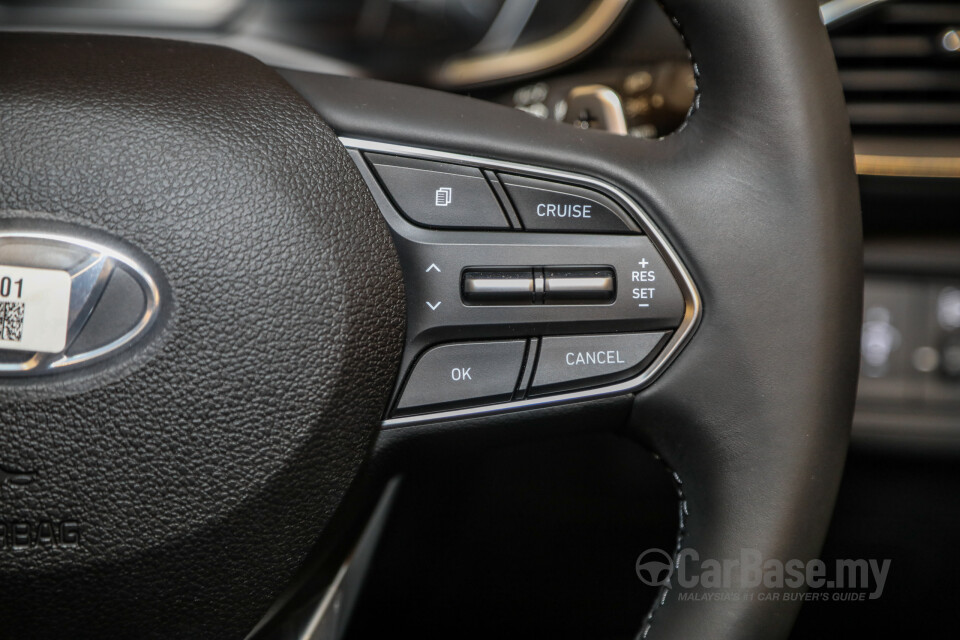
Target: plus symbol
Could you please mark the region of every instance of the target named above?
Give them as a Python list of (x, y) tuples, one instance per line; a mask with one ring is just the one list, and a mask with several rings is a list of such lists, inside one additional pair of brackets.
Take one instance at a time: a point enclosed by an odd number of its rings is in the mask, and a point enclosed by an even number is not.
[(640, 265), (640, 266), (645, 268), (649, 263), (644, 259), (643, 259), (637, 263)]

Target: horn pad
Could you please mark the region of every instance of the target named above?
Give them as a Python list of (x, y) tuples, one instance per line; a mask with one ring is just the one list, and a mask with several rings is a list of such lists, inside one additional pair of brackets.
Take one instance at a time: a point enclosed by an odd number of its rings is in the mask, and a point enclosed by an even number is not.
[(15, 378), (0, 378), (0, 633), (29, 628), (31, 636), (242, 638), (260, 619), (321, 535), (368, 454), (397, 372), (405, 318), (400, 267), (385, 224), (357, 170), (330, 128), (276, 73), (248, 56), (217, 48), (156, 40), (7, 34), (0, 43), (0, 114), (3, 148), (0, 170), (0, 215), (8, 229), (27, 216), (32, 224), (83, 229), (112, 237), (148, 258), (162, 274), (161, 317), (150, 345), (109, 374), (110, 361), (75, 373), (84, 383), (52, 377), (35, 379), (28, 398)]

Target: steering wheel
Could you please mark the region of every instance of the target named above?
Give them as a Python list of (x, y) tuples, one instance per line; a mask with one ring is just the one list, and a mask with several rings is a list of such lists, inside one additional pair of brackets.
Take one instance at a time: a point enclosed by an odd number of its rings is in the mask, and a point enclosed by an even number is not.
[[(443, 439), (474, 444), (516, 433), (548, 437), (554, 425), (569, 422), (622, 432), (655, 452), (675, 477), (683, 517), (676, 548), (695, 548), (702, 558), (735, 558), (747, 548), (770, 558), (807, 560), (819, 554), (842, 471), (855, 394), (862, 287), (859, 207), (848, 121), (831, 51), (814, 3), (804, 0), (664, 0), (697, 65), (697, 99), (682, 130), (654, 142), (585, 131), (460, 96), (371, 80), (276, 71), (245, 55), (215, 47), (158, 40), (86, 36), (6, 34), (0, 42), (0, 276), (4, 276), (0, 427), (0, 629), (3, 637), (242, 637), (275, 610), (278, 596), (305, 573), (325, 581), (344, 556), (382, 465)], [(681, 597), (701, 589), (666, 584), (641, 633), (650, 638), (786, 637), (800, 602)]]

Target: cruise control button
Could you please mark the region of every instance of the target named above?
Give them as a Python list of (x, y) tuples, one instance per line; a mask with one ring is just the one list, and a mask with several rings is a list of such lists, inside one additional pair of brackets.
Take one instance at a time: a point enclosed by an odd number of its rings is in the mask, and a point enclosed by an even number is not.
[(403, 214), (418, 224), (431, 227), (445, 228), (507, 229), (509, 224), (496, 197), (479, 169), (459, 165), (377, 154), (366, 154), (386, 190)]
[(539, 358), (531, 389), (531, 395), (535, 395), (611, 382), (635, 375), (650, 360), (668, 332), (545, 337), (541, 341)]
[(444, 405), (469, 406), (510, 400), (516, 387), (522, 366), (526, 343), (525, 339), (508, 341), (464, 343), (442, 345), (430, 349), (420, 358), (409, 378), (396, 409), (401, 413), (427, 407), (434, 409)]
[(628, 233), (639, 232), (623, 209), (609, 198), (595, 191), (580, 187), (520, 176), (502, 174), (498, 176), (505, 188), (524, 227), (532, 231), (592, 233)]

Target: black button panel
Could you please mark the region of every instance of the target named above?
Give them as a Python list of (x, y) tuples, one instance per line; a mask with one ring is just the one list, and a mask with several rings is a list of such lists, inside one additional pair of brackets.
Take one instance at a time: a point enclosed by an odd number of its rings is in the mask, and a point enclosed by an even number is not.
[(638, 372), (654, 353), (668, 333), (664, 332), (647, 333), (544, 337), (540, 342), (540, 351), (529, 395), (537, 395), (573, 388), (580, 388), (627, 378)]
[(523, 363), (526, 344), (525, 340), (447, 344), (431, 348), (416, 363), (397, 405), (397, 411), (401, 413), (415, 409), (475, 405), (510, 400), (516, 388)]
[(512, 268), (492, 267), (473, 267), (464, 271), (462, 281), (462, 298), (466, 304), (508, 305), (513, 304), (609, 304), (616, 299), (616, 278), (614, 269), (609, 267), (535, 267)]
[(508, 174), (500, 174), (499, 178), (506, 190), (523, 225), (527, 230), (538, 231), (583, 233), (630, 233), (638, 231), (623, 209), (609, 198), (595, 191), (562, 183)]
[[(428, 349), (416, 362), (397, 404), (396, 415), (489, 404), (595, 386), (625, 379), (639, 372), (659, 351), (669, 336), (669, 332), (563, 336), (550, 336), (529, 340), (489, 341), (443, 344)], [(533, 375), (520, 376), (528, 368)], [(523, 380), (531, 380), (527, 389)]]
[[(422, 243), (403, 237), (396, 238), (397, 248), (405, 265), (404, 274), (407, 299), (408, 337), (412, 340), (433, 338), (432, 342), (461, 339), (470, 331), (470, 337), (493, 338), (521, 335), (525, 336), (570, 333), (664, 330), (675, 329), (683, 319), (686, 307), (682, 292), (666, 262), (646, 236), (578, 236), (570, 234), (557, 235), (549, 242), (538, 241), (535, 233), (493, 234), (502, 240), (493, 244), (474, 234), (453, 234), (447, 243)], [(490, 300), (483, 302), (464, 294), (463, 274), (473, 271), (478, 264), (492, 270), (499, 263), (507, 273), (527, 263), (532, 267), (562, 264), (564, 260), (587, 266), (599, 257), (608, 263), (604, 268), (613, 273), (614, 291), (608, 300), (585, 299), (599, 294), (584, 289), (589, 285), (604, 283), (604, 278), (585, 278), (580, 293), (557, 289), (561, 278), (555, 277), (550, 297), (546, 300), (545, 283), (538, 285), (540, 269), (534, 269), (534, 295), (544, 295), (543, 303), (525, 303)], [(520, 275), (520, 283), (510, 282), (509, 286), (527, 288), (530, 282)], [(582, 299), (561, 299), (575, 294)]]
[(378, 154), (368, 154), (369, 158), (384, 186), (404, 214), (418, 224), (430, 227), (447, 228), (506, 229), (509, 225), (499, 203), (486, 179), (478, 168)]
[(700, 314), (700, 301), (689, 275), (639, 206), (616, 189), (595, 178), (441, 152), (347, 139), (343, 140), (390, 227), (403, 270), (407, 309), (407, 339), (387, 427), (632, 391), (650, 383), (675, 356), (691, 334)]
[[(517, 228), (532, 231), (574, 233), (640, 233), (639, 227), (616, 202), (595, 190), (559, 182), (511, 174), (499, 174), (464, 165), (367, 152), (366, 157), (371, 164), (385, 189), (403, 214), (418, 225), (435, 228), (504, 229)], [(510, 217), (516, 215), (520, 224), (511, 224)], [(508, 217), (504, 205), (512, 212)]]

